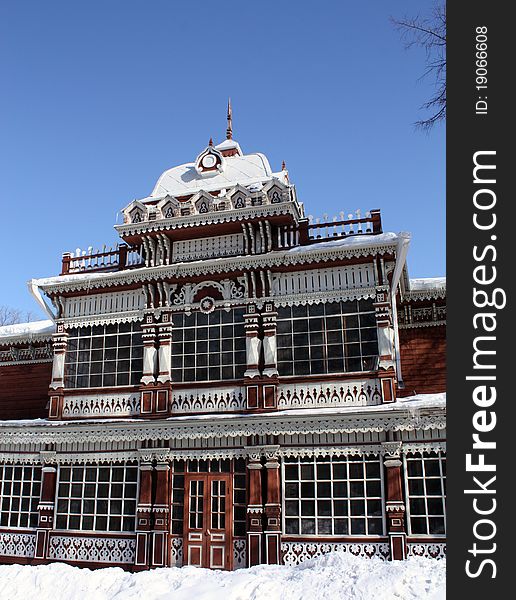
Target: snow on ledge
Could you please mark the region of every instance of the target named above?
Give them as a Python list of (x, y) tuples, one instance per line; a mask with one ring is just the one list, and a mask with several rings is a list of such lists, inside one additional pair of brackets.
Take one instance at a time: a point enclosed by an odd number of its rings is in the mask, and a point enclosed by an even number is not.
[(0, 338), (31, 337), (38, 334), (53, 333), (55, 330), (55, 323), (51, 320), (42, 320), (26, 323), (21, 323), (10, 325), (0, 327)]
[(364, 600), (373, 598), (377, 600), (391, 600), (395, 598), (406, 600), (445, 600), (446, 560), (412, 557), (403, 561), (384, 561), (378, 558), (364, 558), (341, 552), (332, 552), (294, 566), (262, 565), (230, 572), (205, 569), (187, 566), (182, 568), (160, 568), (132, 574), (114, 566), (93, 570), (75, 567), (62, 563), (34, 566), (13, 564), (0, 566), (0, 598), (19, 600), (34, 598), (41, 600), (81, 600), (88, 598), (103, 600), (136, 600), (142, 598), (146, 600), (187, 600), (195, 598), (205, 600), (258, 600), (266, 598), (273, 600)]
[(431, 278), (410, 278), (410, 291), (423, 291), (440, 288), (446, 288), (446, 277), (433, 277)]

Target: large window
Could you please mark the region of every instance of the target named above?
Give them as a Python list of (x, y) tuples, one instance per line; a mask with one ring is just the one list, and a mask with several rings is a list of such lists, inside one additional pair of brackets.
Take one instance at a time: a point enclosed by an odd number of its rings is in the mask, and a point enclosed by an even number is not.
[(222, 310), (216, 310), (208, 314), (197, 312), (188, 315), (180, 313), (173, 316), (174, 328), (171, 348), (172, 354), (172, 379), (177, 382), (181, 382), (229, 380), (242, 378), (246, 368), (246, 347), (244, 323), (244, 309), (233, 309), (228, 311)]
[(384, 518), (382, 504), (382, 489), (383, 483), (381, 466), (379, 458), (371, 456), (358, 457), (294, 458), (286, 458), (284, 462), (284, 530), (286, 535), (332, 535), (349, 536), (382, 535), (384, 531)]
[(89, 326), (71, 330), (68, 339), (65, 368), (65, 387), (72, 388), (105, 387), (128, 385), (137, 385), (142, 377), (143, 358), (143, 349), (140, 325), (136, 323), (121, 323), (116, 324)]
[(371, 299), (346, 302), (336, 302), (307, 306), (298, 306), (279, 308), (277, 326), (278, 362), (279, 373), (284, 376), (365, 371), (375, 369), (378, 356), (377, 331), (375, 314)]
[(446, 455), (440, 452), (435, 454), (426, 453), (409, 455), (405, 459), (406, 481), (406, 493), (408, 500), (408, 509), (409, 531), (410, 535), (445, 535), (446, 531), (445, 509), (446, 499)]
[(36, 528), (38, 524), (38, 512), (37, 508), (40, 498), (41, 476), (41, 467), (31, 466), (20, 466), (0, 465), (0, 526), (12, 528)]
[(138, 466), (121, 466), (108, 467), (86, 466), (60, 467), (59, 472), (56, 524), (56, 529), (71, 530), (122, 532), (134, 532), (136, 511)]

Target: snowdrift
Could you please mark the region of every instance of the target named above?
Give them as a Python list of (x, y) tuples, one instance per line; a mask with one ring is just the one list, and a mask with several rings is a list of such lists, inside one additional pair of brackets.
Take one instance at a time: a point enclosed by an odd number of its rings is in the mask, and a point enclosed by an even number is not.
[(151, 600), (420, 600), (443, 600), (445, 596), (445, 561), (414, 557), (405, 561), (389, 562), (376, 558), (366, 559), (340, 553), (331, 553), (293, 567), (264, 565), (232, 572), (213, 571), (191, 567), (160, 569), (132, 574), (117, 568), (89, 570), (58, 563), (42, 566), (0, 565), (0, 600)]

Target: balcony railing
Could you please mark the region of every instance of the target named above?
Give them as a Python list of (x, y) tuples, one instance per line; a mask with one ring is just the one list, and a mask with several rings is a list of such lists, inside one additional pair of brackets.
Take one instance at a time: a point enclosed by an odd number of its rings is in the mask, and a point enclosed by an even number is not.
[(380, 210), (377, 209), (366, 212), (364, 217), (361, 216), (361, 210), (356, 210), (355, 215), (349, 214), (346, 220), (344, 213), (340, 213), (340, 219), (334, 216), (333, 220), (328, 220), (327, 214), (322, 219), (312, 219), (308, 226), (308, 243), (363, 234), (377, 234), (382, 233), (381, 215)]
[(104, 247), (100, 250), (94, 251), (92, 247), (87, 250), (78, 249), (73, 253), (64, 253), (62, 257), (62, 266), (61, 275), (89, 272), (110, 271), (117, 271), (125, 269), (135, 268), (143, 265), (143, 261), (139, 249), (122, 243), (113, 248), (108, 249)]

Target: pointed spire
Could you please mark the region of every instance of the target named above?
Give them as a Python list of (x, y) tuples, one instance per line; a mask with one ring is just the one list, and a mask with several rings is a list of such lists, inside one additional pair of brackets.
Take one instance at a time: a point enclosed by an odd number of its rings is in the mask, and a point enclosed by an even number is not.
[(285, 171), (286, 169), (286, 164), (284, 160), (282, 162), (282, 171)]
[(228, 98), (227, 117), (227, 122), (226, 139), (231, 140), (232, 138), (233, 131), (232, 130), (232, 111), (231, 100), (232, 99)]
[(211, 136), (209, 142), (208, 146), (209, 145), (211, 148), (213, 145), (213, 140)]

